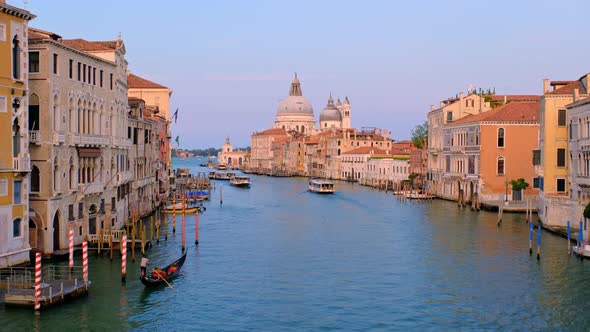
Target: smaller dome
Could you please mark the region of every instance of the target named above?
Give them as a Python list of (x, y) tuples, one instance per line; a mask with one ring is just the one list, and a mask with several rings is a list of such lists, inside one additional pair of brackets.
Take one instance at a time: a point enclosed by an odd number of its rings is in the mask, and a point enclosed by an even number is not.
[(342, 115), (340, 111), (334, 104), (331, 94), (327, 105), (320, 114), (320, 122), (329, 121), (342, 121)]

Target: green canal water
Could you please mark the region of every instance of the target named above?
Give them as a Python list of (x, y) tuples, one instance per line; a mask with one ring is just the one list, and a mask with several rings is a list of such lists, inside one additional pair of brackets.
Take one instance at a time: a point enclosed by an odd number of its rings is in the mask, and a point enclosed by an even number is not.
[[(30, 309), (0, 307), (0, 331), (177, 331), (192, 330), (215, 331), (275, 331), (344, 330), (348, 331), (425, 330), (587, 330), (590, 326), (590, 261), (583, 262), (566, 254), (566, 241), (547, 232), (542, 233), (542, 257), (529, 256), (529, 231), (522, 215), (506, 214), (501, 228), (496, 227), (496, 214), (459, 209), (451, 201), (403, 202), (391, 195), (354, 184), (337, 182), (335, 195), (318, 195), (306, 191), (307, 179), (253, 176), (251, 189), (234, 188), (217, 181), (212, 200), (206, 203), (207, 209), (200, 217), (200, 245), (194, 246), (194, 215), (186, 216), (188, 255), (181, 274), (173, 283), (174, 288), (145, 289), (138, 279), (139, 260), (128, 265), (129, 274), (125, 285), (120, 282), (120, 259), (117, 254), (112, 263), (107, 256), (90, 255), (89, 276), (92, 282), (88, 296), (44, 311), (38, 316)], [(177, 233), (148, 251), (152, 264), (163, 265), (180, 255), (181, 216), (177, 216)], [(174, 160), (175, 167), (188, 167), (197, 172), (199, 160)], [(218, 202), (223, 190), (223, 206)]]

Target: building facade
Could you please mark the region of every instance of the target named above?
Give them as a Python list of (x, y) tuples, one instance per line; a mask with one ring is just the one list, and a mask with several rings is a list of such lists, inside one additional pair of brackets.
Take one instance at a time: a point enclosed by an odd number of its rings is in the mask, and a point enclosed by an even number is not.
[[(444, 170), (442, 176), (442, 190), (439, 195), (448, 199), (470, 202), (477, 196), (481, 202), (491, 202), (521, 200), (535, 198), (538, 193), (533, 166), (530, 162), (533, 154), (527, 149), (536, 147), (539, 133), (539, 102), (512, 102), (481, 114), (467, 116), (445, 126), (443, 150), (441, 156), (444, 161)], [(511, 181), (522, 178), (530, 185), (524, 192), (511, 190)]]
[(220, 152), (218, 152), (217, 160), (220, 165), (225, 165), (231, 169), (241, 169), (244, 167), (245, 157), (250, 152), (246, 151), (234, 150), (233, 146), (231, 143), (229, 136), (227, 136), (224, 144), (223, 144)]
[[(574, 91), (579, 99), (588, 98), (588, 88), (590, 73), (574, 81), (555, 81), (543, 80), (543, 94), (540, 101), (540, 134), (538, 148), (533, 152), (536, 156), (534, 160), (540, 189), (539, 197), (538, 214), (541, 221), (548, 225), (564, 226), (567, 220), (563, 218), (566, 210), (570, 210), (575, 204), (568, 201), (570, 194), (570, 187), (571, 179), (568, 179), (568, 162), (573, 159), (568, 151), (569, 135), (568, 136), (567, 105), (574, 102)], [(571, 208), (564, 209), (567, 204)]]
[(74, 243), (78, 244), (84, 241), (88, 234), (97, 234), (101, 229), (120, 228), (125, 222), (128, 211), (128, 194), (132, 177), (128, 153), (130, 142), (127, 136), (128, 118), (125, 47), (121, 39), (104, 42), (93, 42), (80, 39), (64, 40), (57, 34), (36, 29), (29, 29), (29, 54), (34, 58), (29, 69), (30, 81), (29, 130), (32, 160), (30, 233), (37, 235), (31, 239), (31, 246), (46, 254), (54, 253), (68, 248), (67, 232), (74, 229)]
[(0, 0), (0, 152), (0, 209), (0, 267), (29, 262), (30, 239), (35, 239), (35, 233), (30, 234), (29, 223), (29, 199), (30, 183), (29, 179), (30, 169), (30, 156), (28, 135), (29, 121), (28, 107), (29, 103), (29, 91), (28, 76), (29, 64), (27, 34), (28, 21), (36, 17), (29, 12), (6, 4), (4, 0)]

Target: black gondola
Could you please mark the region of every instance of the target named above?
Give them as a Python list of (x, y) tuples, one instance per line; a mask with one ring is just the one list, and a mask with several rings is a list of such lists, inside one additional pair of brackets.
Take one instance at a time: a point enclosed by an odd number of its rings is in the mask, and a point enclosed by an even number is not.
[[(187, 250), (185, 250), (183, 254), (179, 259), (163, 268), (162, 270), (166, 272), (172, 267), (175, 266), (176, 270), (172, 273), (163, 278), (168, 282), (172, 279), (176, 277), (179, 273), (185, 261), (186, 257)], [(150, 275), (140, 277), (141, 282), (146, 286), (155, 286), (163, 284), (167, 284), (160, 278), (154, 278)]]

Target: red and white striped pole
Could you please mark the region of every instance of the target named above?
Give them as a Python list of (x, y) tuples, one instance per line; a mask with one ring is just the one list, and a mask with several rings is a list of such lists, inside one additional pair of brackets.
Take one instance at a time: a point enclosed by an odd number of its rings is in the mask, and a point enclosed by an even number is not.
[(199, 209), (197, 209), (195, 216), (195, 245), (198, 245), (199, 241)]
[(74, 266), (74, 249), (73, 251), (74, 243), (74, 233), (73, 229), (70, 229), (69, 232), (69, 265), (70, 271)]
[(40, 300), (41, 298), (41, 253), (36, 253), (35, 268), (35, 302), (34, 309), (36, 310), (40, 310), (41, 306)]
[(82, 251), (83, 267), (83, 280), (86, 284), (88, 281), (88, 247), (87, 242), (83, 242), (82, 244), (82, 248), (83, 252)]
[(121, 277), (123, 282), (125, 282), (126, 278), (126, 268), (127, 248), (127, 235), (124, 234), (122, 237), (121, 247), (122, 255), (122, 264), (121, 269), (122, 277)]

